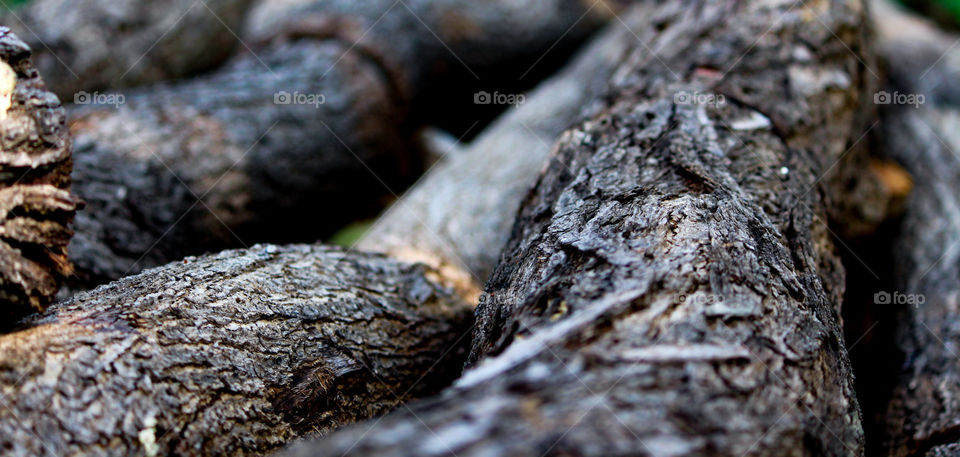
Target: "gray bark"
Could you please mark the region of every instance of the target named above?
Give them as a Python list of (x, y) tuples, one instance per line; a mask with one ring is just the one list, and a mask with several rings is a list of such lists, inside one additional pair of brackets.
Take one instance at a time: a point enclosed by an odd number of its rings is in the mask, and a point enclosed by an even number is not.
[[(323, 434), (340, 425), (384, 412), (407, 400), (433, 392), (459, 374), (466, 353), (467, 329), (472, 319), (470, 303), (440, 284), (452, 283), (446, 271), (333, 248), (257, 246), (245, 251), (232, 251), (170, 264), (78, 295), (25, 322), (19, 332), (0, 338), (0, 379), (5, 409), (0, 415), (0, 448), (14, 455), (255, 455), (298, 437)], [(216, 167), (221, 156), (235, 153), (210, 154), (203, 140), (216, 116), (252, 117), (270, 107), (241, 111), (243, 89), (257, 83), (233, 83), (245, 74), (242, 61), (203, 81), (156, 88), (129, 96), (126, 108), (117, 113), (88, 107), (73, 127), (82, 134), (78, 143), (96, 149), (100, 143), (83, 139), (97, 121), (100, 134), (119, 141), (127, 128), (120, 121), (134, 123), (132, 128), (175, 117), (188, 98), (204, 106), (220, 106), (209, 119), (188, 117), (175, 127), (197, 131), (194, 148), (157, 150), (158, 155), (170, 154), (170, 166), (188, 178), (207, 176), (205, 167)], [(90, 185), (129, 180), (120, 190), (142, 189), (141, 201), (146, 201), (150, 185), (134, 178), (164, 181), (167, 189), (179, 184), (155, 168), (108, 174), (104, 166)], [(304, 61), (330, 64), (330, 60), (304, 58), (323, 54), (337, 42), (298, 41), (280, 48)], [(144, 141), (144, 147), (127, 146), (134, 158), (143, 159), (153, 141), (164, 141), (137, 131), (143, 138), (128, 133), (127, 142)], [(363, 74), (363, 59), (348, 53), (338, 66)], [(171, 109), (152, 111), (149, 103), (161, 89)], [(283, 66), (274, 72), (290, 75)], [(206, 83), (218, 90), (201, 90)], [(314, 121), (307, 113), (303, 123)]]
[(419, 180), (417, 184), (379, 218), (356, 247), (376, 252), (384, 252), (395, 258), (419, 261), (450, 272), (448, 276), (461, 278), (457, 285), (471, 295), (477, 295), (496, 264), (501, 249), (505, 244), (521, 201), (549, 160), (552, 143), (566, 129), (598, 107), (612, 73), (635, 40), (629, 28), (638, 28), (651, 7), (635, 7), (619, 21), (614, 21), (578, 53), (567, 66), (527, 95), (524, 103), (507, 111), (466, 147), (444, 153), (438, 164)]
[[(76, 220), (77, 235), (70, 246), (71, 258), (77, 266), (76, 287), (94, 285), (193, 254), (262, 241), (315, 240), (347, 220), (374, 210), (372, 202), (388, 192), (383, 186), (398, 186), (417, 169), (412, 135), (400, 121), (406, 111), (377, 64), (337, 42), (308, 40), (276, 45), (260, 51), (257, 56), (242, 55), (213, 74), (194, 80), (128, 92), (121, 106), (73, 106), (71, 127), (75, 140), (75, 189), (89, 204)], [(277, 104), (274, 99), (279, 92), (325, 95), (324, 104)]]
[[(557, 155), (524, 203), (502, 259), (481, 299), (472, 355), (473, 367), (441, 396), (369, 424), (361, 424), (287, 450), (284, 455), (527, 455), (862, 455), (863, 435), (851, 371), (838, 318), (845, 274), (825, 223), (829, 209), (849, 197), (833, 168), (848, 168), (845, 152), (862, 132), (859, 107), (869, 104), (871, 77), (860, 61), (865, 53), (863, 4), (855, 1), (829, 3), (793, 11), (793, 1), (722, 3), (679, 1), (662, 4), (612, 81), (614, 95), (605, 111), (564, 134), (555, 148)], [(698, 95), (725, 95), (725, 103), (691, 103)]]
[(0, 23), (9, 27), (27, 42), (34, 51), (37, 68), (47, 81), (49, 89), (69, 103), (78, 92), (124, 87), (186, 76), (210, 69), (224, 61), (237, 45), (242, 23), (251, 0), (182, 0), (170, 1), (116, 0), (33, 0), (21, 7), (11, 8), (5, 3), (0, 18)]
[(0, 216), (0, 325), (4, 329), (17, 319), (32, 312), (43, 311), (57, 292), (61, 280), (72, 271), (67, 258), (67, 248), (72, 232), (68, 227), (80, 201), (70, 193), (71, 144), (64, 111), (58, 99), (48, 91), (38, 72), (32, 65), (30, 48), (7, 28), (0, 27)]
[[(375, 212), (382, 197), (406, 185), (419, 169), (419, 154), (413, 140), (416, 120), (410, 118), (411, 103), (419, 103), (440, 82), (449, 85), (476, 77), (491, 78), (512, 62), (532, 63), (555, 43), (572, 43), (597, 27), (607, 6), (590, 7), (578, 0), (553, 0), (528, 7), (509, 1), (468, 3), (452, 0), (441, 2), (269, 2), (251, 20), (249, 38), (257, 53), (240, 55), (224, 68), (201, 79), (139, 90), (128, 94), (124, 106), (78, 106), (72, 126), (77, 145), (75, 178), (78, 192), (90, 205), (77, 221), (77, 236), (70, 250), (78, 269), (74, 286), (82, 288), (191, 254), (258, 241), (282, 242), (316, 240), (350, 220)], [(326, 97), (323, 105), (276, 105), (273, 99), (279, 91)], [(466, 68), (474, 73), (441, 79), (440, 75)], [(460, 93), (465, 103), (473, 101), (473, 93)]]
[(887, 451), (890, 456), (960, 456), (960, 365), (955, 347), (960, 340), (960, 331), (956, 327), (960, 294), (960, 244), (960, 156), (960, 138), (956, 127), (960, 121), (956, 83), (960, 70), (960, 52), (952, 48), (959, 37), (938, 32), (932, 25), (885, 4), (880, 4), (882, 14), (878, 14), (879, 46), (890, 74), (890, 86), (885, 90), (906, 95), (922, 94), (926, 99), (922, 106), (882, 105), (883, 134), (882, 151), (902, 164), (914, 176), (914, 190), (909, 199), (898, 237), (892, 251), (896, 266), (895, 281), (891, 288), (877, 292), (889, 294), (890, 301), (879, 305), (902, 309), (896, 335), (896, 348), (904, 357), (885, 417)]
[[(361, 2), (350, 0), (284, 0), (263, 2), (251, 12), (246, 24), (245, 38), (253, 42), (304, 37), (336, 39), (355, 46), (376, 59), (393, 78), (398, 88), (415, 99), (421, 99), (430, 92), (438, 92), (438, 85), (449, 88), (477, 83), (492, 84), (504, 79), (504, 72), (509, 79), (522, 78), (525, 72), (547, 55), (580, 42), (604, 23), (619, 8), (607, 0), (554, 0), (531, 2), (518, 2), (510, 0), (471, 1), (467, 0), (369, 0)], [(455, 92), (465, 104), (473, 101), (473, 91), (460, 90)]]
[(27, 320), (20, 331), (0, 337), (0, 447), (9, 456), (157, 456), (257, 455), (300, 436), (322, 434), (339, 425), (385, 412), (416, 396), (433, 392), (457, 375), (466, 349), (455, 347), (470, 321), (471, 307), (425, 278), (425, 268), (372, 255), (319, 246), (262, 246), (186, 260), (135, 275), (53, 305), (47, 313)]

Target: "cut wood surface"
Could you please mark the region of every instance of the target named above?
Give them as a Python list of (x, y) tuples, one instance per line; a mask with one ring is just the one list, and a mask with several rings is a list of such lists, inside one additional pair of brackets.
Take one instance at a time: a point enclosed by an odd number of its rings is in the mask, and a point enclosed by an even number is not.
[[(464, 2), (449, 0), (427, 4), (412, 2), (264, 2), (262, 10), (251, 19), (249, 39), (257, 54), (242, 53), (217, 72), (192, 81), (154, 86), (125, 94), (124, 104), (77, 107), (71, 127), (76, 139), (76, 190), (90, 205), (77, 221), (77, 236), (70, 249), (78, 271), (74, 287), (87, 287), (191, 254), (260, 241), (315, 241), (351, 220), (375, 213), (382, 198), (402, 189), (420, 169), (418, 151), (413, 139), (417, 125), (409, 118), (410, 106), (437, 83), (449, 84), (438, 68), (477, 69), (465, 78), (495, 77), (499, 68), (486, 60), (491, 54), (506, 62), (520, 61), (531, 64), (554, 44), (580, 39), (599, 24), (608, 8), (571, 0), (538, 1), (535, 9), (510, 1), (484, 2), (482, 7), (461, 8)], [(529, 22), (522, 27), (502, 28), (503, 20)], [(533, 15), (516, 17), (518, 7)], [(464, 100), (473, 100), (473, 92), (462, 94)], [(461, 28), (449, 28), (451, 19)]]
[(713, 3), (680, 1), (663, 3), (650, 17), (631, 53), (613, 77), (609, 107), (565, 134), (554, 148), (557, 155), (523, 205), (504, 256), (482, 296), (472, 354), (473, 366), (445, 394), (368, 424), (361, 424), (285, 450), (287, 456), (340, 455), (658, 455), (863, 455), (863, 434), (839, 317), (845, 275), (825, 221), (829, 209), (848, 197), (828, 170), (849, 164), (841, 159), (864, 130), (859, 110), (872, 94), (869, 70), (864, 67), (864, 10), (860, 1), (834, 2), (799, 7), (788, 1)]
[(7, 28), (0, 26), (0, 215), (0, 292), (0, 328), (4, 329), (24, 315), (43, 310), (54, 297), (63, 278), (71, 273), (72, 268), (67, 258), (67, 247), (73, 233), (68, 226), (75, 214), (79, 200), (70, 193), (71, 144), (64, 110), (56, 96), (49, 92), (39, 74), (32, 64), (30, 48)]
[(522, 200), (548, 162), (551, 146), (564, 130), (601, 105), (601, 97), (614, 70), (635, 40), (630, 28), (637, 28), (644, 20), (649, 7), (637, 7), (619, 21), (614, 21), (578, 53), (567, 66), (527, 95), (524, 103), (507, 111), (468, 146), (449, 152), (408, 192), (379, 218), (356, 247), (376, 252), (384, 252), (396, 258), (420, 261), (450, 272), (450, 276), (460, 278), (458, 285), (477, 294), (495, 266), (507, 238)]
[(181, 0), (157, 2), (140, 0), (32, 0), (21, 7), (11, 7), (7, 1), (0, 10), (0, 24), (8, 26), (28, 43), (35, 53), (35, 63), (51, 90), (67, 102), (72, 102), (78, 92), (124, 87), (191, 75), (214, 67), (225, 60), (238, 44), (237, 34), (242, 30), (242, 21), (252, 0)]
[(888, 290), (877, 291), (890, 299), (884, 306), (901, 308), (896, 339), (897, 348), (905, 357), (886, 415), (886, 444), (889, 456), (960, 456), (960, 361), (956, 347), (960, 339), (960, 331), (956, 324), (960, 311), (960, 160), (956, 153), (960, 150), (960, 99), (956, 84), (960, 69), (960, 51), (953, 48), (959, 37), (939, 32), (930, 24), (883, 2), (877, 2), (878, 45), (890, 74), (888, 93), (924, 96), (923, 104), (917, 105), (883, 104), (882, 152), (899, 161), (913, 176), (915, 188), (907, 203), (899, 237), (892, 249), (896, 266), (895, 281)]
[(184, 260), (80, 294), (25, 322), (23, 330), (0, 337), (0, 449), (8, 456), (77, 456), (81, 455), (154, 456), (256, 455), (305, 434), (321, 434), (338, 425), (385, 412), (414, 396), (432, 392), (458, 375), (465, 350), (452, 347), (466, 331), (472, 308), (425, 278), (425, 268), (372, 255), (319, 246), (262, 246)]

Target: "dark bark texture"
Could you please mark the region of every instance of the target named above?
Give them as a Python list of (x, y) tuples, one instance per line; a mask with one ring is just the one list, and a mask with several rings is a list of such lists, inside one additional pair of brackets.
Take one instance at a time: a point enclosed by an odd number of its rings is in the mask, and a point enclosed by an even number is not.
[(359, 243), (358, 248), (387, 253), (395, 258), (424, 262), (449, 273), (458, 287), (471, 290), (477, 295), (492, 271), (506, 242), (521, 202), (549, 160), (552, 144), (564, 130), (602, 105), (601, 100), (613, 71), (624, 57), (635, 39), (629, 28), (638, 28), (651, 6), (635, 8), (623, 16), (623, 23), (615, 21), (580, 51), (567, 66), (527, 95), (524, 103), (507, 111), (466, 147), (444, 153), (444, 157), (408, 192), (385, 213)]
[(558, 154), (523, 205), (505, 254), (481, 298), (472, 356), (475, 365), (440, 397), (370, 423), (290, 448), (285, 455), (516, 455), (838, 455), (862, 455), (863, 433), (838, 315), (845, 276), (825, 221), (829, 209), (845, 198), (833, 168), (863, 130), (857, 107), (866, 104), (870, 77), (857, 54), (864, 53), (864, 10), (860, 1), (829, 2), (799, 6), (787, 1), (722, 3), (666, 2), (654, 13), (629, 58), (615, 74), (610, 106), (596, 117), (565, 133), (555, 148)]
[[(317, 37), (340, 40), (363, 50), (367, 55), (374, 56), (393, 77), (397, 87), (415, 99), (420, 99), (429, 92), (437, 92), (437, 86), (451, 87), (480, 81), (490, 85), (503, 78), (502, 73), (518, 66), (527, 71), (555, 48), (563, 48), (582, 41), (618, 9), (616, 3), (608, 0), (552, 0), (532, 2), (493, 0), (480, 2), (465, 0), (371, 0), (360, 2), (349, 0), (300, 1), (299, 3), (263, 2), (250, 14), (244, 38), (256, 42), (280, 38)], [(459, 91), (464, 104), (473, 101), (473, 91)], [(508, 71), (511, 78), (523, 77), (523, 72)]]
[[(897, 348), (906, 356), (886, 415), (889, 456), (921, 455), (960, 455), (956, 450), (949, 452), (927, 452), (938, 446), (960, 442), (960, 362), (956, 345), (960, 338), (957, 317), (960, 312), (960, 278), (958, 274), (960, 233), (960, 161), (952, 150), (960, 150), (960, 138), (955, 131), (960, 115), (956, 108), (923, 108), (920, 112), (912, 107), (896, 107), (884, 112), (885, 146), (891, 157), (899, 159), (914, 177), (915, 185), (894, 251), (897, 267), (895, 287), (877, 292), (891, 297), (888, 304), (881, 297), (879, 304), (904, 308), (896, 337)], [(905, 302), (906, 298), (893, 300), (898, 297), (922, 297), (923, 303)]]
[(237, 44), (243, 20), (252, 0), (180, 0), (159, 2), (138, 0), (33, 0), (22, 7), (12, 9), (6, 1), (0, 17), (0, 24), (8, 26), (28, 43), (35, 53), (35, 64), (46, 80), (50, 90), (66, 101), (73, 101), (77, 92), (126, 87), (185, 76), (213, 68), (227, 58)]
[(960, 99), (956, 90), (957, 77), (960, 73), (960, 52), (953, 48), (958, 37), (937, 32), (933, 26), (886, 5), (879, 17), (880, 49), (890, 76), (889, 93), (926, 96), (921, 106), (890, 104), (882, 105), (882, 152), (901, 163), (914, 177), (914, 190), (908, 201), (899, 236), (893, 248), (896, 281), (889, 290), (878, 291), (878, 304), (902, 309), (895, 342), (904, 359), (886, 416), (887, 448), (890, 456), (958, 456), (960, 451), (960, 361), (957, 348), (960, 338), (957, 318), (960, 313), (960, 159), (960, 136), (956, 127), (960, 121)]
[[(76, 139), (76, 190), (90, 205), (77, 221), (77, 236), (70, 249), (77, 268), (76, 287), (86, 287), (190, 254), (258, 241), (283, 242), (317, 240), (348, 221), (376, 212), (381, 198), (406, 185), (420, 168), (410, 107), (446, 73), (438, 69), (473, 69), (465, 78), (494, 76), (497, 70), (483, 56), (496, 55), (505, 61), (536, 60), (529, 54), (547, 51), (552, 44), (578, 39), (597, 27), (601, 7), (570, 0), (538, 1), (535, 9), (508, 1), (484, 2), (481, 7), (464, 8), (463, 2), (453, 0), (436, 2), (320, 2), (292, 5), (285, 2), (267, 2), (251, 21), (250, 30), (273, 30), (259, 22), (277, 25), (276, 33), (248, 33), (257, 53), (239, 55), (223, 69), (195, 81), (151, 87), (128, 94), (122, 106), (85, 106), (77, 108), (71, 127)], [(289, 95), (290, 104), (274, 103), (281, 91)], [(473, 92), (462, 94), (465, 101), (473, 101)], [(322, 96), (324, 104), (308, 104)], [(514, 21), (528, 20), (522, 28)]]
[[(366, 213), (378, 198), (417, 169), (413, 142), (402, 121), (405, 111), (377, 64), (333, 41), (303, 40), (259, 50), (258, 56), (241, 55), (225, 67), (204, 78), (129, 92), (121, 106), (74, 106), (71, 128), (75, 138), (75, 189), (89, 205), (77, 218), (75, 238), (70, 247), (80, 287), (103, 282), (190, 255), (263, 240), (280, 242), (317, 239), (342, 223), (363, 213), (362, 202), (367, 202)], [(323, 97), (323, 104), (290, 103), (297, 97)]]
[(78, 295), (25, 322), (22, 330), (0, 338), (0, 450), (8, 456), (158, 456), (256, 455), (300, 436), (322, 434), (341, 424), (382, 413), (415, 396), (433, 392), (457, 375), (466, 350), (452, 347), (468, 329), (471, 308), (426, 278), (424, 267), (330, 247), (257, 245), (249, 249), (183, 260)]
[(30, 48), (7, 28), (0, 27), (0, 215), (0, 302), (0, 327), (6, 327), (18, 318), (30, 313), (44, 310), (56, 294), (61, 280), (73, 270), (67, 258), (67, 249), (72, 233), (68, 226), (72, 220), (79, 202), (70, 192), (71, 144), (64, 110), (56, 96), (48, 92), (36, 69), (32, 66)]

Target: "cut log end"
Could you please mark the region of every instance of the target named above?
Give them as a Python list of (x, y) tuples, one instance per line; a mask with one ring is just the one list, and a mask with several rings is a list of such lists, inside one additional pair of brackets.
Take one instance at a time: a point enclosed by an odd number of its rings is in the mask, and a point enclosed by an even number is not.
[(0, 316), (10, 323), (32, 312), (43, 311), (56, 294), (61, 280), (73, 272), (67, 257), (67, 249), (72, 233), (68, 227), (81, 202), (70, 193), (71, 143), (65, 123), (65, 113), (57, 97), (47, 90), (37, 71), (31, 65), (31, 49), (6, 28), (0, 27), (0, 218), (0, 298), (4, 303)]

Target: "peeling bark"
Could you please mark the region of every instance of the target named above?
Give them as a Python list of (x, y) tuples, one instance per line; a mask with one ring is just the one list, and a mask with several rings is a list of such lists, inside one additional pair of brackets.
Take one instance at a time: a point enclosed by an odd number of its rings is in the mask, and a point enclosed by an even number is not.
[(339, 425), (382, 413), (416, 396), (431, 393), (457, 376), (464, 351), (452, 347), (469, 325), (471, 308), (427, 278), (425, 268), (372, 255), (319, 246), (279, 247), (260, 245), (245, 250), (187, 259), (80, 294), (25, 322), (23, 330), (0, 337), (0, 447), (7, 456), (139, 455), (224, 456), (256, 455), (300, 436), (322, 434)]
[[(960, 150), (958, 95), (955, 83), (960, 72), (960, 54), (952, 47), (958, 38), (938, 31), (930, 24), (882, 2), (878, 2), (879, 45), (890, 74), (890, 86), (885, 90), (906, 95), (923, 94), (926, 101), (920, 106), (882, 105), (883, 137), (882, 152), (900, 162), (914, 177), (914, 190), (908, 201), (900, 232), (892, 251), (897, 265), (893, 287), (879, 292), (880, 305), (901, 308), (896, 338), (897, 349), (905, 355), (886, 415), (886, 444), (889, 456), (960, 456), (960, 364), (955, 346), (960, 339), (960, 329), (956, 328), (960, 295), (960, 244), (960, 158), (955, 153)], [(884, 293), (890, 302), (882, 303)]]
[(0, 317), (4, 328), (26, 314), (44, 310), (56, 294), (62, 279), (71, 273), (72, 268), (67, 258), (67, 247), (73, 232), (68, 228), (80, 201), (70, 193), (71, 143), (65, 123), (65, 113), (58, 99), (49, 92), (31, 62), (31, 49), (7, 28), (0, 27), (0, 216), (0, 298), (3, 302)]
[(22, 37), (35, 52), (35, 63), (51, 91), (70, 103), (78, 92), (127, 87), (186, 76), (214, 68), (228, 57), (238, 42), (237, 36), (251, 0), (181, 0), (160, 2), (137, 0), (33, 0), (22, 7), (11, 9), (5, 2), (0, 21)]
[(838, 315), (845, 275), (824, 219), (847, 198), (831, 170), (863, 131), (857, 108), (869, 103), (871, 79), (855, 52), (864, 55), (864, 10), (858, 1), (830, 2), (804, 7), (785, 1), (722, 3), (666, 2), (652, 16), (630, 56), (615, 74), (609, 108), (565, 134), (555, 148), (557, 155), (524, 203), (505, 253), (482, 297), (472, 355), (473, 367), (441, 396), (377, 421), (292, 447), (284, 455), (517, 455), (863, 455), (863, 432)]

